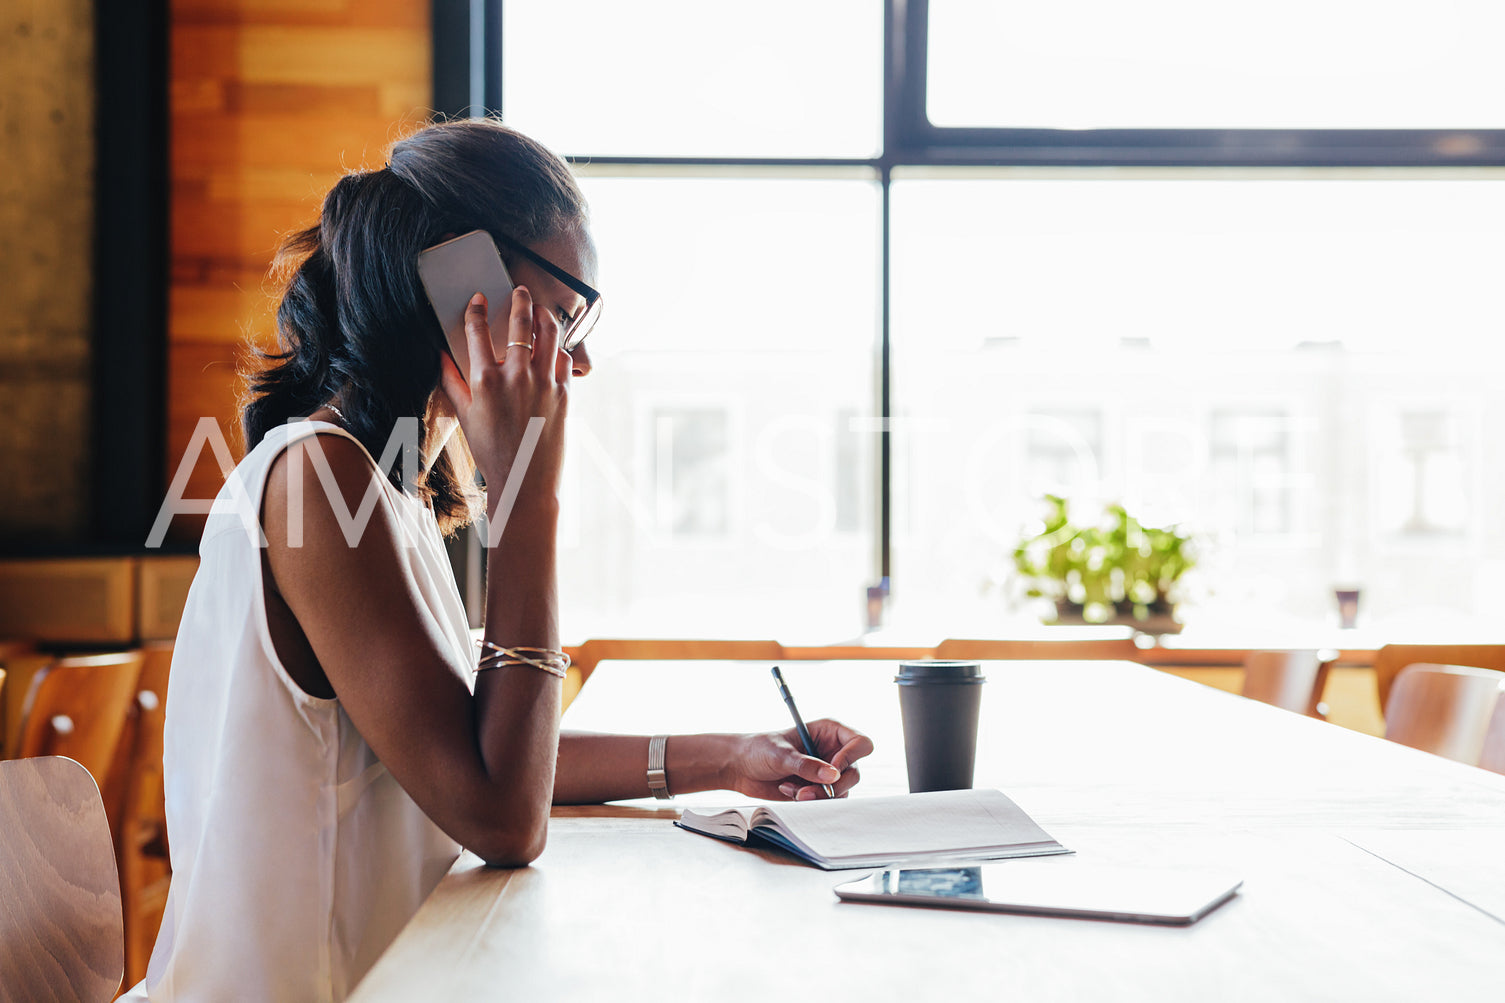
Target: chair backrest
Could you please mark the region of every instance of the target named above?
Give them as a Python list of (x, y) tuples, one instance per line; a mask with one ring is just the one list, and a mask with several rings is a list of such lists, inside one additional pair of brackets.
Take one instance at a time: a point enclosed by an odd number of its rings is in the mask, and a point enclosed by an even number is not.
[(143, 659), (141, 651), (114, 654), (63, 658), (34, 675), (22, 717), (18, 757), (58, 755), (73, 759), (85, 767), (100, 786), (104, 785), (135, 693)]
[(1479, 764), (1487, 729), (1505, 683), (1505, 673), (1467, 666), (1423, 664), (1408, 665), (1397, 677), (1386, 714), (1386, 739), (1473, 765)]
[(1505, 775), (1505, 694), (1497, 702), (1488, 727), (1478, 765), (1483, 768)]
[(117, 852), (119, 852), (118, 817), (124, 809), (129, 787), (139, 787), (144, 779), (137, 776), (140, 767), (146, 767), (145, 783), (150, 787), (153, 775), (160, 777), (162, 766), (162, 728), (164, 724), (166, 689), (173, 648), (172, 641), (155, 641), (144, 644), (141, 649), (143, 659), (134, 691), (105, 781), (99, 785), (112, 825), (112, 831), (117, 833)]
[(123, 736), (116, 758), (121, 788), (117, 804), (116, 852), (120, 870), (125, 927), (126, 984), (134, 984), (145, 977), (147, 965), (162, 919), (171, 872), (167, 843), (163, 763), (165, 704), (173, 648), (171, 642), (154, 642), (144, 646), (145, 659), (140, 674), (127, 742)]
[(1319, 707), (1330, 667), (1337, 653), (1312, 649), (1298, 649), (1286, 651), (1252, 651), (1247, 654), (1244, 663), (1243, 696), (1308, 716), (1321, 717)]
[(65, 999), (87, 1001), (111, 1001), (121, 984), (123, 969), (123, 941), (120, 890), (108, 825), (99, 792), (89, 773), (75, 762), (58, 756), (0, 761), (0, 997), (18, 1000)]
[(172, 655), (172, 643), (148, 645), (136, 688), (131, 741), (128, 747), (123, 744), (117, 759), (126, 761), (123, 797), (123, 820), (127, 825), (133, 822), (148, 822), (154, 825), (165, 816), (163, 765), (166, 694)]
[(1401, 671), (1409, 665), (1422, 663), (1476, 667), (1500, 671), (1505, 670), (1505, 644), (1476, 644), (1454, 645), (1424, 644), (1393, 644), (1382, 646), (1375, 654), (1374, 669), (1381, 711), (1386, 714), (1395, 681)]
[(1064, 640), (1024, 640), (946, 639), (937, 646), (934, 657), (941, 660), (964, 659), (1059, 660), (1088, 660), (1107, 659), (1136, 660), (1141, 654), (1132, 637)]

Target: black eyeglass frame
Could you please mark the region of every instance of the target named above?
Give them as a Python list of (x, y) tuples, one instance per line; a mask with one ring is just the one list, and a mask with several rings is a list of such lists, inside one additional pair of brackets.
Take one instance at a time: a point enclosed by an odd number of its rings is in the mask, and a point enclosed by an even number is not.
[(602, 294), (592, 287), (516, 240), (499, 231), (487, 231), (500, 243), (524, 257), (585, 299), (587, 305), (562, 334), (561, 347), (566, 351), (572, 351), (582, 343), (594, 327), (602, 311)]

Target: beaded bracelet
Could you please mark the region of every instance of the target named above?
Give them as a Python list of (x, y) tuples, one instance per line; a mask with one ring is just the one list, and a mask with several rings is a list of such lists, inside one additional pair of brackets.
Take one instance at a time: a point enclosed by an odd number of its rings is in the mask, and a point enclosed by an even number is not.
[(479, 660), (476, 668), (477, 672), (504, 666), (524, 665), (541, 670), (562, 679), (566, 677), (571, 660), (568, 654), (559, 650), (525, 646), (505, 647), (483, 639), (477, 641), (477, 645), (492, 652)]

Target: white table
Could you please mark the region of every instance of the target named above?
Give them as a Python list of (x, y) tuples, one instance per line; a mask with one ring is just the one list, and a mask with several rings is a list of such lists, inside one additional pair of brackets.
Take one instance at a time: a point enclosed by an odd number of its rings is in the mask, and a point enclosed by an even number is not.
[[(837, 903), (829, 889), (847, 875), (817, 871), (770, 851), (749, 851), (677, 830), (652, 802), (555, 811), (548, 850), (531, 869), (495, 872), (464, 856), (356, 992), (354, 1001), (480, 998), (526, 1000), (631, 998), (662, 993), (737, 1000), (779, 998), (904, 1000), (1008, 997), (1031, 1000), (1499, 1000), (1505, 996), (1505, 778), (1192, 684), (1131, 663), (988, 663), (976, 785), (1001, 787), (1082, 860), (1230, 867), (1246, 878), (1238, 898), (1189, 929)], [(566, 728), (636, 732), (781, 728), (784, 711), (764, 664), (603, 662), (565, 718)], [(884, 662), (790, 663), (783, 669), (806, 717), (838, 716), (869, 732), (878, 746), (855, 796), (905, 790), (893, 665)], [(680, 799), (701, 804), (744, 801), (724, 793)]]

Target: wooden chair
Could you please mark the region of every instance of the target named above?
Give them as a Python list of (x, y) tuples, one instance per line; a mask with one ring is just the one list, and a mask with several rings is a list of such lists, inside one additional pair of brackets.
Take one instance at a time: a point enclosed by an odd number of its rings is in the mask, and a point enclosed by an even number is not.
[(782, 658), (783, 650), (779, 642), (767, 640), (673, 639), (590, 639), (574, 650), (571, 674), (578, 672), (578, 685), (571, 686), (571, 679), (566, 680), (566, 693), (571, 699), (587, 681), (597, 663), (609, 659), (658, 660), (765, 660), (773, 664)]
[(102, 787), (106, 783), (115, 751), (134, 696), (143, 661), (141, 651), (59, 659), (33, 676), (22, 717), (18, 757), (67, 756), (84, 766)]
[(163, 764), (165, 705), (173, 647), (170, 642), (153, 642), (143, 648), (144, 658), (132, 706), (120, 739), (105, 792), (120, 873), (124, 917), (126, 985), (134, 985), (143, 978), (164, 913), (171, 874), (167, 840)]
[(1505, 775), (1505, 694), (1502, 694), (1496, 705), (1489, 724), (1478, 764), (1482, 768)]
[(1486, 645), (1480, 644), (1454, 645), (1391, 644), (1383, 646), (1375, 653), (1374, 670), (1381, 712), (1388, 716), (1388, 706), (1393, 686), (1398, 675), (1407, 666), (1420, 663), (1465, 666), (1505, 671), (1505, 644)]
[(1286, 651), (1251, 651), (1245, 656), (1242, 695), (1291, 711), (1320, 719), (1325, 717), (1321, 709), (1321, 700), (1331, 665), (1337, 658), (1337, 652), (1302, 649)]
[(1102, 659), (1137, 660), (1140, 656), (1139, 648), (1131, 637), (1067, 640), (1021, 640), (945, 639), (935, 650), (936, 659), (1025, 660), (1097, 660)]
[(0, 996), (7, 1000), (57, 1000), (110, 1001), (120, 988), (123, 970), (123, 938), (119, 884), (105, 811), (95, 781), (79, 764), (57, 756), (0, 762)]
[(1386, 716), (1386, 738), (1393, 741), (1472, 765), (1479, 764), (1487, 730), (1505, 684), (1505, 673), (1467, 666), (1423, 664), (1408, 665), (1396, 678)]

